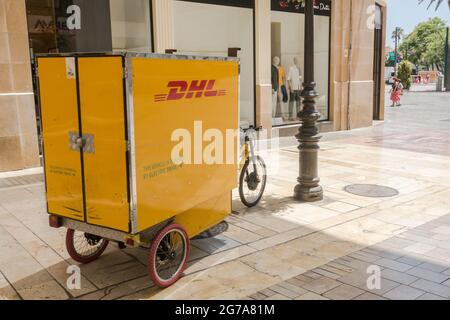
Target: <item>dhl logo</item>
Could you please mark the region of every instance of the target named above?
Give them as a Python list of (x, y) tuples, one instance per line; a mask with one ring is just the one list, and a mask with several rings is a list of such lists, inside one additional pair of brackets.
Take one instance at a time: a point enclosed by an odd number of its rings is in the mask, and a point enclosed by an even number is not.
[(225, 96), (228, 92), (225, 90), (215, 90), (214, 88), (216, 80), (193, 80), (190, 84), (185, 81), (170, 81), (167, 86), (170, 89), (168, 94), (155, 94), (155, 102), (174, 101), (174, 100), (189, 99), (206, 97), (210, 97)]

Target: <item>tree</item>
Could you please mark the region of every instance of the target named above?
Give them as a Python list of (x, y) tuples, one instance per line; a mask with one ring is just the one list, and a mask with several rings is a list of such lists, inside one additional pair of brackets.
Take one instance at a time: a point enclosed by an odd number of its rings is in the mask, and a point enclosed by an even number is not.
[(406, 90), (410, 89), (412, 82), (411, 83), (412, 69), (412, 63), (406, 60), (404, 60), (399, 64), (398, 71), (398, 77)]
[(417, 25), (413, 31), (405, 37), (399, 48), (401, 52), (405, 52), (409, 61), (417, 65), (423, 66), (427, 68), (435, 67), (439, 70), (443, 70), (444, 62), (445, 35), (446, 23), (442, 19), (436, 17), (428, 20)]
[(394, 68), (394, 72), (397, 73), (397, 68), (398, 50), (398, 44), (400, 40), (404, 37), (404, 31), (402, 28), (398, 27), (396, 27), (392, 35), (392, 39), (394, 40), (395, 44), (395, 55)]

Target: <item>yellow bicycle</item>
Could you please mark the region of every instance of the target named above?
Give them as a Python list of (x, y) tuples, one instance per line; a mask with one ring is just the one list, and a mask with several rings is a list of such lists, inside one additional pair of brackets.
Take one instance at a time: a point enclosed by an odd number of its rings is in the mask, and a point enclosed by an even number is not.
[(260, 202), (265, 190), (267, 179), (267, 170), (263, 159), (255, 153), (255, 147), (256, 133), (262, 129), (261, 127), (257, 128), (250, 126), (241, 126), (242, 151), (242, 155), (240, 164), (239, 193), (242, 203), (248, 207), (254, 207)]

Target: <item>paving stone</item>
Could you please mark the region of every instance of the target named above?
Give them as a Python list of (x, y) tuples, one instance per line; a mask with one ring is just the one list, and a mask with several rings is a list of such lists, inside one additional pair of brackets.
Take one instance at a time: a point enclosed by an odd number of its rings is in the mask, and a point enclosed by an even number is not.
[(441, 264), (437, 262), (425, 262), (421, 264), (418, 267), (429, 270), (431, 271), (440, 273), (444, 271), (448, 268), (448, 265)]
[(428, 244), (422, 243), (416, 243), (416, 244), (409, 246), (405, 248), (404, 247), (405, 251), (421, 254), (425, 254), (430, 251), (436, 248), (436, 247), (433, 246)]
[(196, 240), (191, 241), (192, 245), (210, 254), (213, 254), (228, 250), (237, 247), (242, 244), (238, 242), (222, 235), (220, 235), (213, 238)]
[(446, 281), (442, 283), (442, 284), (450, 287), (450, 279)]
[(280, 287), (282, 287), (288, 290), (298, 294), (299, 295), (301, 295), (307, 292), (306, 290), (299, 286), (296, 286), (288, 282), (282, 282), (277, 285)]
[(292, 278), (285, 281), (293, 285), (298, 287), (302, 287), (307, 281), (296, 279), (298, 278)]
[(267, 296), (266, 296), (260, 293), (257, 293), (250, 296), (250, 298), (254, 300), (264, 300), (269, 297)]
[(349, 257), (344, 257), (335, 260), (336, 262), (350, 267), (355, 270), (366, 272), (369, 267), (373, 265), (372, 263), (369, 263), (359, 260)]
[(449, 235), (450, 235), (450, 226), (442, 226), (438, 227), (432, 230), (431, 231), (438, 234)]
[(312, 301), (313, 300), (330, 300), (318, 294), (311, 292), (309, 292), (295, 299), (296, 300)]
[(425, 293), (424, 291), (418, 289), (403, 285), (401, 285), (386, 293), (383, 296), (389, 299), (394, 300), (413, 300), (419, 297)]
[(343, 275), (350, 273), (356, 270), (348, 266), (338, 263), (334, 261), (327, 264), (327, 266), (329, 266), (338, 270), (342, 270), (340, 271), (344, 272)]
[(429, 293), (425, 293), (425, 294), (416, 299), (417, 300), (446, 300), (446, 299), (440, 296)]
[(342, 202), (336, 201), (322, 207), (329, 209), (340, 212), (341, 213), (345, 213), (353, 211), (361, 208), (361, 207)]
[(412, 266), (393, 260), (385, 258), (378, 260), (374, 263), (377, 265), (388, 268), (394, 270), (402, 272), (404, 272), (412, 268)]
[(383, 300), (387, 300), (387, 299), (375, 294), (368, 292), (366, 292), (361, 295), (353, 299), (354, 300), (363, 300), (368, 301)]
[(319, 279), (323, 277), (323, 276), (317, 273), (310, 271), (303, 274), (303, 275), (312, 279)]
[(321, 266), (321, 269), (325, 270), (331, 273), (341, 276), (350, 273), (347, 271), (345, 271), (334, 267), (329, 264)]
[(442, 274), (449, 275), (450, 277), (450, 268), (448, 269), (446, 269), (446, 270), (442, 272)]
[(355, 272), (353, 273), (342, 277), (337, 280), (339, 281), (352, 286), (357, 287), (365, 291), (371, 292), (375, 294), (382, 295), (387, 292), (400, 285), (401, 284), (384, 278), (380, 278), (380, 283), (381, 289), (368, 289), (368, 282), (370, 275), (364, 272)]
[(260, 293), (266, 296), (266, 297), (270, 297), (276, 294), (277, 293), (269, 289), (266, 289), (259, 292)]
[(410, 246), (415, 243), (414, 242), (410, 240), (397, 237), (393, 237), (382, 242), (382, 244), (385, 244), (392, 248), (398, 249), (402, 249), (406, 247)]
[(450, 278), (450, 276), (435, 272), (425, 269), (417, 267), (414, 267), (414, 268), (406, 272), (409, 274), (417, 277), (423, 279), (431, 281), (438, 283), (441, 283), (445, 281)]
[(389, 269), (385, 269), (381, 271), (381, 276), (386, 279), (390, 280), (403, 284), (408, 285), (418, 280), (418, 278), (411, 275), (409, 275), (405, 273)]
[(362, 250), (361, 251), (374, 255), (379, 256), (383, 258), (392, 259), (394, 260), (399, 258), (403, 255), (397, 252), (394, 252), (394, 250), (389, 251), (381, 249), (382, 250), (379, 250), (374, 247), (370, 247)]
[(374, 255), (361, 251), (360, 251), (348, 255), (348, 256), (356, 259), (361, 260), (365, 262), (371, 263), (380, 259), (382, 258), (379, 256)]
[(410, 256), (405, 256), (398, 258), (396, 261), (410, 265), (414, 267), (419, 265), (423, 263), (424, 261), (422, 259)]
[(298, 293), (285, 288), (279, 285), (276, 285), (269, 288), (269, 289), (277, 293), (277, 294), (281, 294), (291, 299), (295, 299), (297, 297), (301, 295), (301, 293)]
[(337, 281), (329, 278), (323, 277), (324, 278), (316, 279), (304, 285), (303, 284), (303, 288), (309, 291), (311, 291), (315, 293), (320, 295), (328, 291), (337, 287), (341, 284)]
[(280, 294), (276, 294), (270, 297), (268, 297), (264, 300), (293, 300), (291, 299), (290, 298)]
[(332, 300), (349, 300), (354, 298), (364, 293), (364, 291), (360, 289), (346, 284), (343, 284), (325, 293), (323, 296)]
[(422, 279), (420, 279), (410, 285), (413, 287), (422, 290), (426, 292), (438, 295), (445, 298), (450, 299), (450, 287), (443, 285), (430, 281)]
[(314, 272), (321, 275), (335, 280), (339, 278), (341, 275), (331, 272), (322, 268), (318, 268), (313, 270)]

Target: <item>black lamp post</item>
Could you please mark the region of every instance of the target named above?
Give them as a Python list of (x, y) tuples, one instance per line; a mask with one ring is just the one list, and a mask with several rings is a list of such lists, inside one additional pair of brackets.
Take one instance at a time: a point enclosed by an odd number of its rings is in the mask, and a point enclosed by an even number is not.
[(305, 0), (305, 40), (304, 79), (303, 90), (301, 95), (303, 99), (303, 109), (297, 114), (302, 124), (296, 137), (299, 141), (300, 159), (300, 175), (298, 178), (298, 184), (295, 188), (294, 193), (294, 198), (300, 201), (311, 202), (323, 200), (323, 188), (319, 185), (320, 181), (318, 174), (318, 157), (320, 136), (317, 122), (321, 116), (316, 107), (316, 99), (318, 95), (316, 91), (316, 84), (314, 81), (314, 9), (313, 0)]

